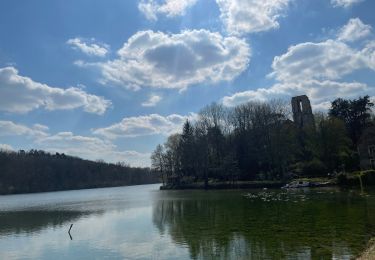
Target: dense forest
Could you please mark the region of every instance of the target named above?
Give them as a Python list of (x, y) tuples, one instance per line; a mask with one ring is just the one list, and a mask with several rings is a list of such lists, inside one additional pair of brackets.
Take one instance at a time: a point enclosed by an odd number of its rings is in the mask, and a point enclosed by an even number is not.
[(194, 122), (186, 121), (180, 134), (172, 134), (163, 145), (158, 145), (151, 156), (152, 168), (160, 174), (165, 185), (179, 185), (189, 183), (203, 182), (206, 187), (210, 181), (225, 181), (229, 182), (240, 181), (284, 180), (289, 178), (306, 176), (311, 177), (325, 176), (338, 172), (359, 170), (359, 158), (357, 150), (357, 142), (365, 128), (374, 124), (373, 104), (368, 96), (353, 100), (337, 99), (332, 102), (328, 113), (318, 113), (314, 115), (314, 122), (311, 127), (299, 128), (291, 119), (291, 109), (289, 104), (280, 100), (273, 100), (269, 102), (250, 102), (231, 108), (227, 108), (220, 104), (214, 103), (203, 108)]
[(91, 188), (131, 185), (154, 183), (158, 182), (158, 176), (152, 172), (149, 168), (134, 168), (122, 163), (112, 164), (101, 161), (89, 161), (59, 153), (53, 154), (38, 150), (31, 150), (27, 152), (22, 150), (17, 152), (0, 150), (0, 194), (7, 194), (39, 192)]

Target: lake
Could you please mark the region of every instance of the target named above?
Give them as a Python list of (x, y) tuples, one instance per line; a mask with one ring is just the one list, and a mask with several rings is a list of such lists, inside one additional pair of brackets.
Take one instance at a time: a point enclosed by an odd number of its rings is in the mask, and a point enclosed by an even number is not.
[[(170, 191), (159, 191), (159, 185), (142, 185), (136, 186), (58, 192), (18, 195), (0, 196), (0, 259), (193, 259), (349, 259), (362, 251), (370, 237), (375, 235), (375, 191), (365, 196), (360, 196), (357, 191), (341, 191), (335, 188), (320, 188), (289, 191), (280, 190)], [(70, 238), (68, 231), (71, 224), (73, 224)]]

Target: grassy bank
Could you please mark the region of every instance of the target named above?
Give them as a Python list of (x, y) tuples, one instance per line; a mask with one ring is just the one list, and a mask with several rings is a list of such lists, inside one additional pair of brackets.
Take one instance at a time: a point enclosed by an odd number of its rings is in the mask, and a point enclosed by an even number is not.
[(356, 186), (360, 187), (362, 181), (362, 183), (363, 187), (370, 186), (374, 186), (375, 184), (375, 170), (369, 170), (365, 171), (357, 171), (345, 174), (339, 174), (337, 177), (337, 182), (339, 186), (347, 186), (351, 187)]

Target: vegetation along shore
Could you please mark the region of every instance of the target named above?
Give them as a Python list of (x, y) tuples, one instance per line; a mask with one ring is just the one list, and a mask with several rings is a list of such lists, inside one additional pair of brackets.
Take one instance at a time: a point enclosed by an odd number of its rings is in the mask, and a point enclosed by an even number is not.
[(268, 102), (249, 102), (229, 109), (219, 104), (214, 103), (203, 108), (193, 122), (186, 121), (180, 134), (172, 134), (164, 144), (157, 146), (151, 157), (153, 170), (159, 173), (163, 183), (162, 189), (187, 189), (280, 187), (296, 178), (322, 178), (322, 183), (338, 184), (344, 186), (363, 186), (375, 184), (374, 164), (375, 148), (375, 121), (372, 109), (374, 105), (368, 95), (357, 99), (349, 100), (339, 98), (332, 101), (327, 113), (313, 113), (308, 96), (299, 96), (292, 99), (292, 107), (283, 101), (275, 100)]

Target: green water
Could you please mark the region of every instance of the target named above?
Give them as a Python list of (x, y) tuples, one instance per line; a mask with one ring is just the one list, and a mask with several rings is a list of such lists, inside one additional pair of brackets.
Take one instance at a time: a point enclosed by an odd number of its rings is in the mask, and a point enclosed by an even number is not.
[[(0, 259), (246, 259), (349, 259), (362, 251), (370, 237), (375, 235), (375, 192), (363, 197), (357, 191), (341, 191), (337, 189), (311, 189), (291, 191), (276, 190), (222, 191), (158, 191), (158, 185), (139, 186), (7, 196), (0, 196)], [(69, 224), (74, 224), (71, 232), (72, 240), (68, 235)]]

